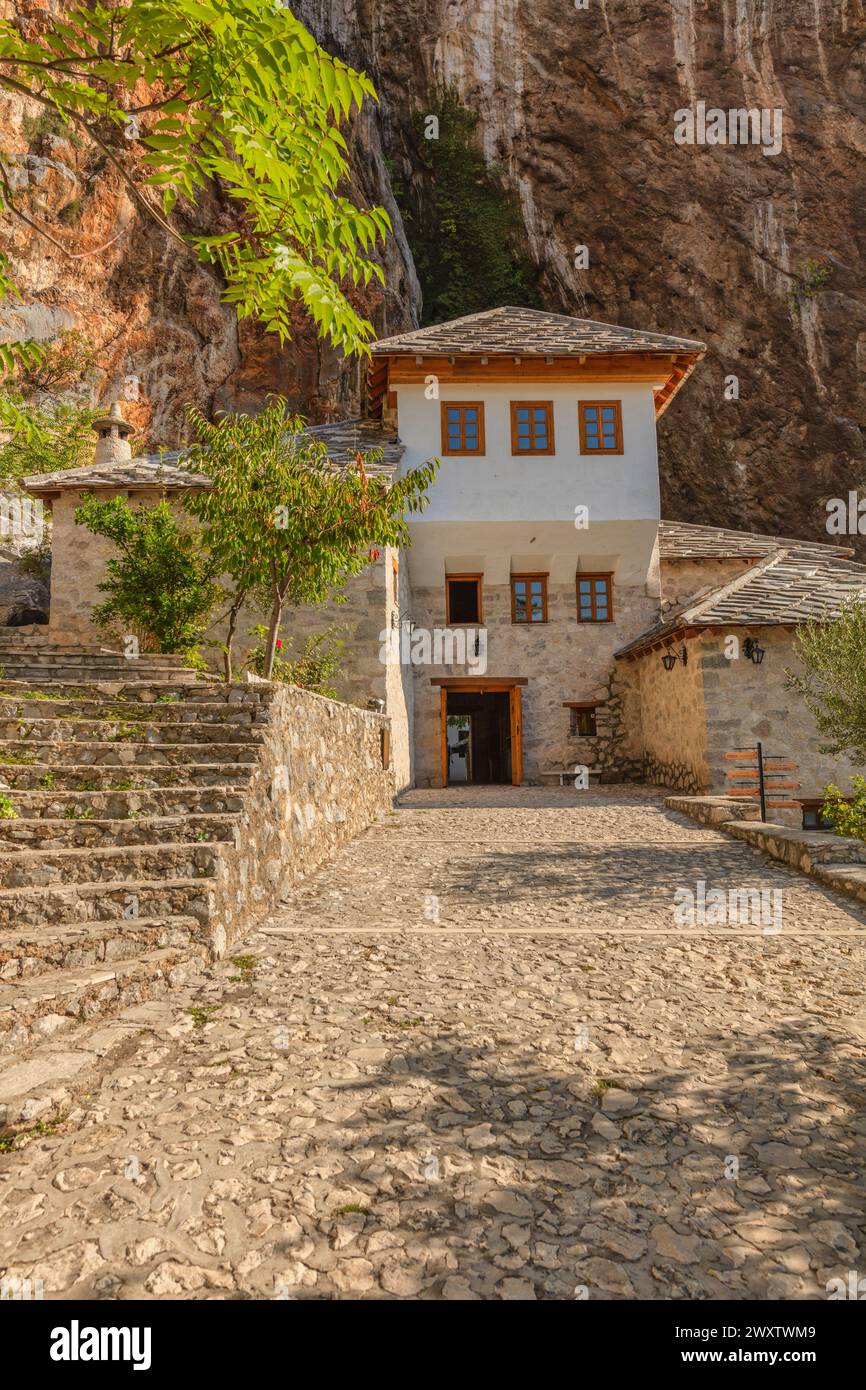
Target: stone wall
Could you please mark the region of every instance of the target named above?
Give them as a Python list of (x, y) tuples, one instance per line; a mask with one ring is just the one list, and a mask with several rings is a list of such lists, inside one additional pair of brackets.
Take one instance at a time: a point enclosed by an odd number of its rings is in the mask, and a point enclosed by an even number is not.
[(663, 667), (661, 649), (643, 653), (633, 664), (624, 660), (623, 665), (638, 668), (632, 678), (631, 699), (639, 703), (643, 773), (647, 781), (689, 792), (707, 791), (709, 784), (704, 708), (703, 676), (700, 658), (700, 638), (676, 642), (671, 649), (679, 655), (684, 644), (688, 653), (687, 665), (678, 660), (670, 672)]
[(661, 591), (663, 611), (695, 600), (698, 595), (727, 584), (754, 565), (755, 560), (739, 557), (726, 557), (717, 559), (661, 559)]
[[(821, 737), (800, 694), (786, 687), (786, 671), (801, 669), (793, 654), (793, 630), (780, 628), (732, 628), (716, 634), (709, 632), (701, 637), (710, 786), (713, 791), (726, 791), (726, 765), (723, 753), (741, 747), (751, 747), (761, 740), (768, 755), (781, 756), (799, 765), (800, 790), (791, 794), (796, 798), (820, 798), (824, 786), (832, 780), (844, 786), (853, 772), (864, 770), (845, 758), (836, 759), (820, 752)], [(749, 636), (757, 637), (766, 654), (759, 666), (741, 654), (743, 642)], [(725, 638), (731, 634), (739, 639), (741, 656), (733, 661), (724, 656)]]
[[(97, 645), (102, 639), (90, 620), (92, 608), (106, 596), (98, 591), (98, 585), (105, 575), (105, 562), (116, 550), (111, 542), (75, 524), (74, 513), (81, 500), (80, 493), (64, 491), (52, 502), (52, 562), (48, 638), (51, 643), (81, 643), (87, 646)], [(142, 502), (152, 503), (158, 500), (158, 494), (142, 496)], [(107, 492), (102, 495), (106, 500), (115, 495)]]
[[(609, 778), (628, 775), (628, 763), (640, 755), (616, 733), (624, 728), (618, 672), (614, 668), (614, 651), (650, 625), (658, 616), (658, 600), (648, 595), (644, 587), (613, 585), (613, 622), (606, 624), (582, 624), (577, 621), (574, 580), (566, 584), (549, 584), (547, 624), (512, 624), (510, 585), (483, 585), (483, 615), (487, 638), (487, 670), (482, 674), (465, 665), (415, 667), (415, 714), (416, 780), (418, 785), (438, 785), (440, 778), (440, 689), (431, 685), (431, 677), (478, 675), (480, 679), (527, 676), (529, 683), (522, 689), (524, 780), (538, 782), (543, 773), (583, 764), (599, 770)], [(440, 587), (414, 590), (412, 616), (417, 624), (428, 630), (445, 627), (445, 581)], [(565, 701), (598, 701), (600, 732), (598, 738), (580, 738), (570, 733), (570, 711), (562, 706)]]
[(385, 770), (382, 760), (382, 736), (388, 722), (385, 716), (331, 700), (291, 686), (264, 684), (238, 686), (238, 699), (257, 698), (268, 711), (260, 754), (245, 797), (234, 848), (223, 849), (214, 888), (212, 947), (220, 955), (229, 944), (250, 929), (251, 919), (274, 909), (285, 892), (391, 807), (394, 791), (393, 768)]

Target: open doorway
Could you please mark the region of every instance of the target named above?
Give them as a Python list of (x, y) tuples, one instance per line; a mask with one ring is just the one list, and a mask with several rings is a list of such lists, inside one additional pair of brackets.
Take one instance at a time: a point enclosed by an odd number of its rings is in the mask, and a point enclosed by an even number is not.
[(448, 784), (492, 784), (511, 783), (513, 779), (512, 748), (511, 691), (459, 690), (445, 690), (445, 728)]

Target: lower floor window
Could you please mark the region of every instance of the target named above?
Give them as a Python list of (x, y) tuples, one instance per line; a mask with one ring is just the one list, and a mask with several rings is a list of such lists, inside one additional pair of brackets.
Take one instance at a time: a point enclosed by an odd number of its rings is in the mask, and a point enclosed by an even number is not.
[(582, 737), (595, 737), (597, 732), (596, 706), (570, 706), (570, 734)]
[(512, 595), (512, 622), (517, 623), (547, 622), (547, 577), (544, 573), (537, 575), (512, 575), (511, 581)]

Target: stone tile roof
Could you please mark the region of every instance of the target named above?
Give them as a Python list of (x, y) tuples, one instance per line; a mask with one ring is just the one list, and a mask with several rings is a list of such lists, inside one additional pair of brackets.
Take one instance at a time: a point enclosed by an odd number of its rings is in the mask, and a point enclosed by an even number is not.
[(827, 620), (837, 615), (845, 604), (858, 597), (866, 598), (866, 566), (832, 553), (832, 548), (801, 544), (796, 548), (780, 548), (742, 574), (698, 599), (682, 605), (617, 652), (615, 656), (635, 655), (674, 633), (708, 627), (795, 625), (812, 620)]
[(358, 451), (382, 450), (383, 455), (381, 463), (368, 466), (365, 470), (370, 474), (392, 474), (396, 472), (406, 448), (393, 428), (384, 427), (380, 421), (360, 418), (346, 421), (334, 422), (308, 427), (306, 432), (310, 437), (324, 441), (328, 447), (329, 455), (335, 463), (345, 464)]
[(704, 353), (705, 343), (526, 308), (504, 306), (379, 340), (371, 345), (373, 353), (470, 355), (487, 354), (553, 355), (644, 352), (655, 353)]
[(133, 458), (127, 463), (109, 463), (102, 465), (86, 465), (82, 467), (32, 475), (24, 479), (24, 487), (31, 492), (66, 490), (91, 490), (150, 487), (159, 488), (183, 488), (208, 486), (206, 481), (199, 475), (176, 465), (183, 455), (176, 451), (157, 455), (141, 455)]
[(662, 520), (659, 529), (660, 558), (671, 560), (697, 558), (757, 558), (777, 552), (781, 548), (795, 549), (799, 552), (813, 554), (819, 558), (829, 555), (849, 557), (855, 553), (850, 547), (832, 545), (722, 528), (698, 525), (683, 522)]
[[(150, 487), (170, 489), (200, 488), (210, 486), (205, 476), (179, 466), (185, 456), (183, 450), (150, 455), (140, 455), (123, 464), (92, 465), (30, 476), (24, 479), (24, 486), (32, 493), (63, 490), (77, 491)], [(383, 456), (381, 463), (370, 465), (367, 470), (370, 475), (394, 475), (405, 449), (393, 429), (383, 428), (380, 422), (358, 419), (308, 427), (306, 434), (325, 443), (333, 462), (344, 465), (358, 448), (361, 452), (382, 448)]]

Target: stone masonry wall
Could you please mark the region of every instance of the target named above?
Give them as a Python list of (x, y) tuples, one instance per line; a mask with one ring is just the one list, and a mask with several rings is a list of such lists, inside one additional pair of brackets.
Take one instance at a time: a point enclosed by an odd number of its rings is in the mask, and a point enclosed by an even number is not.
[(639, 670), (634, 695), (639, 701), (644, 774), (647, 781), (685, 791), (700, 792), (709, 789), (709, 775), (704, 717), (704, 694), (699, 641), (693, 638), (675, 643), (672, 649), (679, 655), (684, 644), (688, 653), (687, 666), (680, 659), (669, 673), (662, 664), (662, 650), (656, 650), (642, 654), (632, 665)]
[(740, 557), (727, 557), (716, 559), (661, 559), (661, 590), (663, 611), (692, 601), (700, 594), (728, 583), (754, 565), (754, 560)]
[(268, 711), (259, 758), (247, 791), (235, 846), (222, 852), (214, 887), (212, 943), (215, 954), (222, 954), (230, 943), (249, 930), (251, 918), (274, 909), (288, 889), (391, 807), (394, 791), (394, 774), (382, 766), (382, 734), (388, 722), (384, 716), (327, 699), (296, 687), (259, 684), (237, 686), (237, 698), (247, 703), (255, 694)]
[[(440, 777), (440, 689), (429, 684), (432, 676), (528, 677), (528, 684), (522, 689), (524, 780), (537, 782), (542, 773), (582, 764), (601, 770), (605, 777), (629, 776), (629, 765), (640, 755), (615, 734), (622, 724), (621, 696), (613, 657), (614, 651), (651, 624), (658, 617), (658, 600), (648, 595), (643, 587), (613, 585), (613, 622), (606, 624), (582, 624), (577, 621), (575, 582), (549, 586), (547, 624), (514, 624), (511, 620), (511, 585), (484, 585), (483, 614), (488, 643), (487, 670), (483, 675), (464, 665), (415, 667), (415, 715), (416, 781), (419, 786), (438, 785)], [(419, 626), (431, 630), (445, 627), (445, 581), (439, 588), (414, 590), (412, 616)], [(568, 701), (598, 701), (600, 734), (595, 740), (570, 735), (570, 711), (562, 706)]]
[[(793, 631), (781, 628), (733, 628), (717, 634), (705, 633), (700, 640), (705, 698), (710, 789), (715, 792), (727, 791), (725, 751), (754, 746), (760, 738), (768, 755), (779, 755), (799, 765), (800, 790), (792, 793), (793, 798), (820, 798), (824, 786), (833, 780), (844, 787), (853, 772), (864, 770), (845, 758), (836, 759), (820, 752), (821, 737), (800, 694), (786, 687), (786, 670), (800, 670), (793, 651)], [(766, 654), (759, 666), (742, 655), (742, 644), (747, 636), (757, 637)], [(739, 637), (741, 654), (737, 660), (728, 660), (724, 654), (725, 637), (732, 635)]]

